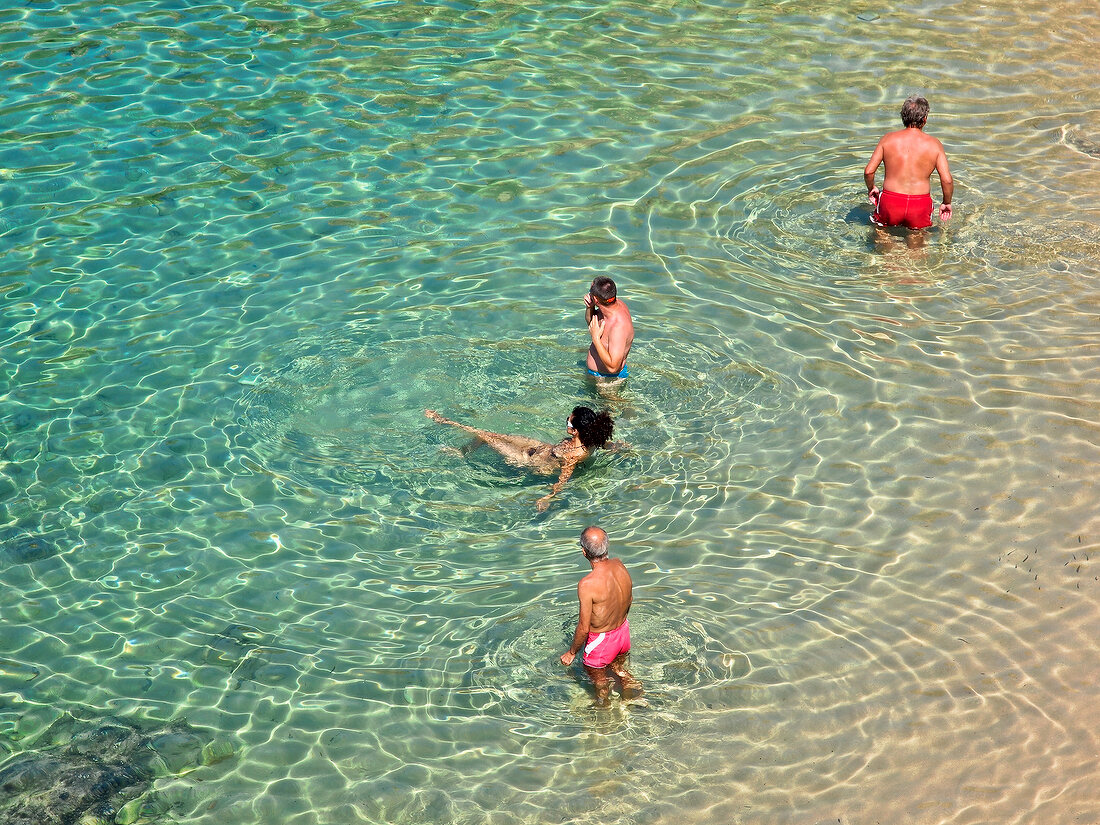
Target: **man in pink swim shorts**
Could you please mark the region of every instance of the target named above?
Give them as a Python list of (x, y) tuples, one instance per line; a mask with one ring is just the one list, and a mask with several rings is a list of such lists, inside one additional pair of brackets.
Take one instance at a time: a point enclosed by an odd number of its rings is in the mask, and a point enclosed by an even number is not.
[(625, 620), (617, 629), (611, 631), (597, 633), (590, 630), (584, 647), (583, 664), (591, 668), (605, 668), (610, 664), (620, 655), (624, 655), (630, 651), (629, 622)]
[(641, 686), (625, 667), (626, 658), (631, 646), (627, 615), (632, 602), (632, 581), (622, 561), (608, 556), (609, 543), (606, 531), (592, 525), (582, 532), (580, 542), (584, 554), (593, 569), (578, 583), (579, 616), (571, 647), (560, 658), (563, 665), (569, 666), (583, 646), (584, 651), (583, 666), (595, 686), (597, 707), (607, 706), (611, 684), (608, 669), (620, 680), (623, 698), (630, 699), (641, 694)]

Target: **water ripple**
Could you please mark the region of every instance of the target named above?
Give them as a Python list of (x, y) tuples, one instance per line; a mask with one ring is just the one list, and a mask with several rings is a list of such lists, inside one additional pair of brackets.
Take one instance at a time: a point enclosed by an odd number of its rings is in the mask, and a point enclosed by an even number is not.
[[(1098, 21), (1077, 3), (933, 1), (905, 10), (853, 4), (403, 4), (311, 0), (289, 4), (77, 2), (0, 9), (0, 65), (7, 95), (0, 112), (0, 348), (0, 617), (0, 755), (14, 761), (75, 709), (156, 727), (184, 718), (233, 743), (232, 755), (167, 774), (117, 821), (482, 823), (907, 821), (1017, 823), (1098, 819), (1089, 704), (1095, 633), (1096, 342), (1100, 125), (1091, 102)], [(633, 663), (647, 701), (597, 713), (584, 677), (556, 663), (575, 622), (581, 526), (602, 522), (636, 580)], [(955, 218), (922, 238), (870, 228), (860, 172), (878, 134), (896, 126), (899, 101), (925, 91), (957, 181)], [(591, 460), (544, 515), (532, 507), (551, 479), (519, 473), (491, 455), (449, 456), (458, 436), (423, 419), (425, 406), (488, 428), (555, 439), (575, 403), (609, 408), (628, 450)], [(608, 390), (583, 378), (582, 293), (599, 272), (617, 279), (638, 323), (629, 381)]]

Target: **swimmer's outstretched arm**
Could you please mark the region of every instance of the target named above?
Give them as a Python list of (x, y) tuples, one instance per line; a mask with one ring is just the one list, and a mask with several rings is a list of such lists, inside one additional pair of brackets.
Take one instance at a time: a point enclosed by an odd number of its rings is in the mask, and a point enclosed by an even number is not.
[(601, 449), (610, 452), (619, 452), (631, 449), (631, 445), (629, 443), (622, 441), (608, 441)]
[(536, 509), (540, 511), (545, 511), (549, 505), (550, 499), (563, 489), (565, 485), (570, 478), (577, 463), (577, 458), (568, 457), (563, 460), (562, 469), (558, 481), (551, 487), (551, 492), (536, 501)]

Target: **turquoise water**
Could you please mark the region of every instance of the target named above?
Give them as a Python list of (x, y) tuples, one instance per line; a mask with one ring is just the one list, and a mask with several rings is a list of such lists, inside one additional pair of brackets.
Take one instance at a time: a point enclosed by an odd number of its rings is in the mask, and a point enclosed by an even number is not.
[[(1100, 118), (1094, 100), (1099, 23), (1090, 4), (930, 0), (900, 9), (865, 2), (673, 3), (31, 2), (0, 11), (0, 295), (4, 327), (0, 390), (0, 755), (32, 756), (58, 718), (101, 713), (154, 725), (181, 719), (232, 747), (232, 758), (175, 764), (151, 785), (138, 821), (188, 823), (531, 823), (1082, 822), (1100, 819), (1096, 796), (1097, 484), (1100, 351)], [(955, 218), (917, 248), (868, 226), (861, 167), (910, 92), (927, 93), (957, 181)], [(583, 677), (557, 664), (573, 626), (581, 528), (600, 523), (635, 577), (632, 670), (646, 685), (648, 706), (595, 711)], [(422, 417), (425, 406), (484, 428), (557, 439), (575, 403), (606, 405), (631, 449), (585, 465), (545, 514), (533, 508), (551, 480), (520, 473), (484, 450), (463, 460), (440, 449), (462, 441)], [(586, 345), (581, 297), (595, 273), (615, 277), (636, 318), (630, 380), (612, 391), (598, 391), (579, 370)]]

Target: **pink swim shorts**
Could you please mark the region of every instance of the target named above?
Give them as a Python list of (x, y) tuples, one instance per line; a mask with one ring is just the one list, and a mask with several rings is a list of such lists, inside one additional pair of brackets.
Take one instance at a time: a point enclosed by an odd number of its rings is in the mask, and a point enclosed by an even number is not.
[(627, 653), (631, 647), (628, 621), (624, 621), (616, 630), (598, 633), (589, 633), (585, 647), (583, 661), (586, 666), (594, 668), (601, 668), (605, 667), (621, 654)]

